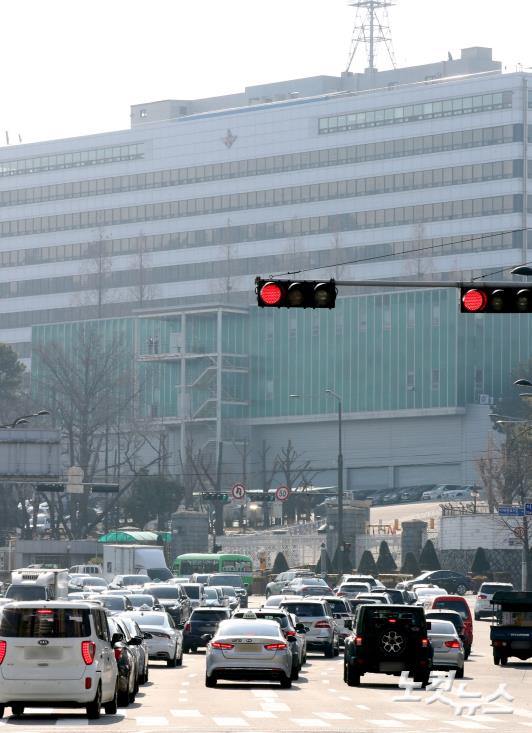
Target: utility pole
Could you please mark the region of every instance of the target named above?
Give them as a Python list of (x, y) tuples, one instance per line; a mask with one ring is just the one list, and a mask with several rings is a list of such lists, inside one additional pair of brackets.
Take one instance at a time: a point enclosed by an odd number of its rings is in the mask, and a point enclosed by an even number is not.
[[(215, 515), (214, 520), (215, 535), (224, 535), (224, 528), (223, 503), (216, 499), (214, 502)], [(221, 493), (222, 474), (223, 454), (223, 443), (221, 440), (218, 444), (217, 459), (216, 488), (216, 493)]]

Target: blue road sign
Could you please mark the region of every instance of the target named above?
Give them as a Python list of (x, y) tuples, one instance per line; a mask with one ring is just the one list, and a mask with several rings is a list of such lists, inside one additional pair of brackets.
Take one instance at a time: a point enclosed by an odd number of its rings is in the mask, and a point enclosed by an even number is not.
[[(498, 514), (502, 516), (524, 516), (525, 510), (523, 506), (511, 505), (502, 505), (498, 507)], [(532, 510), (532, 504), (528, 505)]]
[(532, 503), (526, 503), (525, 506), (525, 514), (528, 515), (532, 515)]

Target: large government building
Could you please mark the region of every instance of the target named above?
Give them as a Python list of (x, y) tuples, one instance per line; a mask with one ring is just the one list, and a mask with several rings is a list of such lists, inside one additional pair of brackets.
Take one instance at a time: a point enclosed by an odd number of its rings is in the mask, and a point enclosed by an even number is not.
[[(249, 444), (258, 467), (258, 449), (266, 441), (274, 454), (290, 440), (305, 460), (311, 460), (319, 484), (336, 482), (337, 400), (324, 390), (333, 389), (342, 400), (346, 488), (386, 487), (435, 482), (472, 483), (476, 478), (475, 457), (486, 449), (489, 403), (507, 389), (513, 369), (532, 356), (529, 316), (460, 316), (456, 290), (393, 291), (394, 281), (466, 279), (496, 273), (499, 280), (528, 258), (528, 153), (531, 74), (503, 72), (488, 48), (463, 48), (460, 58), (418, 67), (292, 80), (247, 88), (244, 93), (200, 100), (171, 100), (132, 106), (130, 130), (0, 148), (0, 340), (12, 344), (23, 360), (31, 360), (33, 342), (67, 339), (82, 322), (94, 321), (103, 333), (124, 330), (143, 385), (139, 414), (168, 434), (173, 455), (168, 469), (177, 472), (186, 441), (194, 439), (198, 447), (220, 443)], [(390, 279), (390, 291), (341, 289), (335, 311), (263, 311), (256, 308), (254, 276), (296, 272), (309, 279)], [(227, 481), (240, 478), (236, 454), (228, 460)]]

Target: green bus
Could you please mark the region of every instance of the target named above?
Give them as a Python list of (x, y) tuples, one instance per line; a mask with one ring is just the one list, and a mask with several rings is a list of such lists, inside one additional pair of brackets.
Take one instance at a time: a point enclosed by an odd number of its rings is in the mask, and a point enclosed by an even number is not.
[(174, 575), (179, 576), (189, 576), (195, 573), (216, 573), (220, 572), (231, 573), (239, 573), (246, 585), (251, 584), (252, 579), (253, 565), (251, 557), (243, 554), (225, 553), (210, 554), (204, 553), (187, 553), (179, 556), (174, 560), (172, 568)]

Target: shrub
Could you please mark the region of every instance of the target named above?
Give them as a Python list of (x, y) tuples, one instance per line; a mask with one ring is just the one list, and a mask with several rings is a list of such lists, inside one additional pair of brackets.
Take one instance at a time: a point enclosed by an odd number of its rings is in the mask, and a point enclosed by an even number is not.
[(278, 574), (289, 570), (289, 566), (285, 557), (283, 553), (279, 552), (276, 556), (273, 565), (272, 570), (272, 574)]
[(420, 569), (417, 561), (414, 554), (412, 552), (408, 552), (405, 557), (402, 564), (401, 569), (401, 573), (412, 575), (414, 577), (420, 574)]
[(378, 558), (376, 564), (379, 574), (392, 573), (397, 570), (397, 566), (389, 548), (388, 544), (384, 539), (380, 545)]
[(369, 550), (365, 550), (362, 555), (358, 567), (358, 572), (361, 574), (366, 574), (374, 576), (378, 575), (378, 570), (374, 558), (372, 554)]
[(420, 555), (419, 561), (419, 565), (422, 571), (429, 571), (442, 569), (434, 546), (431, 540), (427, 540)]
[(487, 576), (491, 573), (491, 568), (490, 563), (485, 550), (481, 547), (478, 547), (476, 551), (472, 562), (471, 569), (471, 574), (475, 576)]

